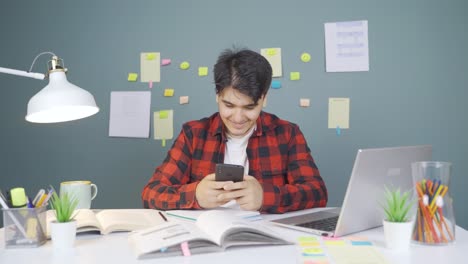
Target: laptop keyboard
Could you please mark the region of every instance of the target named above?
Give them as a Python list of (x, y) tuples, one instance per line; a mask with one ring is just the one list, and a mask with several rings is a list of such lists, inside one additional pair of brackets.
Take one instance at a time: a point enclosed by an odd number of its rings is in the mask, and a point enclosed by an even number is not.
[(338, 220), (338, 216), (334, 216), (336, 217), (332, 217), (313, 221), (300, 224), (297, 224), (297, 226), (303, 227), (320, 230), (327, 231), (334, 231)]

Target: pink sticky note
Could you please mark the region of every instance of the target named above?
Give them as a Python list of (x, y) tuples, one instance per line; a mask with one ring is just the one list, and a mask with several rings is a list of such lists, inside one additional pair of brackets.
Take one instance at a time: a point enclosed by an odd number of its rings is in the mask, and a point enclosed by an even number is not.
[(161, 64), (163, 66), (165, 66), (171, 64), (171, 59), (162, 59)]
[(151, 89), (153, 86), (153, 82), (151, 80), (149, 83), (149, 88)]
[(191, 253), (189, 247), (188, 242), (184, 242), (180, 244), (181, 249), (184, 256), (191, 256)]

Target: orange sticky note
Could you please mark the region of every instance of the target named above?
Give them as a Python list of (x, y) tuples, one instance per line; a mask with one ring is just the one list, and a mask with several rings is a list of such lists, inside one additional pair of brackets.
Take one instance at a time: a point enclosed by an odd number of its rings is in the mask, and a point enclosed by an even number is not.
[(189, 102), (189, 96), (180, 96), (179, 101), (180, 104), (188, 104)]
[(310, 105), (310, 99), (306, 98), (300, 98), (300, 106), (303, 107), (309, 107)]

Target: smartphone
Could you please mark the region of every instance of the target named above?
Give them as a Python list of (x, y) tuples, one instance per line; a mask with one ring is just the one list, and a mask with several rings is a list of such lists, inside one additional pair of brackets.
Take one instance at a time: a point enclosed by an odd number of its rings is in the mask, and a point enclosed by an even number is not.
[(240, 165), (228, 164), (216, 164), (215, 179), (217, 181), (229, 181), (238, 182), (243, 181), (244, 171), (244, 167)]

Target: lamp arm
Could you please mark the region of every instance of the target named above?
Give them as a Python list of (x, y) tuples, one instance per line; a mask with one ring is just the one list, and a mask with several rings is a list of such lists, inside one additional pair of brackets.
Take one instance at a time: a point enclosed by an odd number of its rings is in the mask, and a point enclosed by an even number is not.
[(3, 73), (15, 75), (27, 77), (41, 80), (45, 79), (45, 75), (41, 73), (39, 73), (29, 72), (12, 69), (0, 67), (0, 72)]
[(48, 52), (43, 52), (37, 55), (34, 59), (29, 70), (30, 71), (23, 71), (12, 69), (0, 67), (0, 73), (3, 73), (15, 75), (26, 77), (43, 80), (46, 78), (45, 74), (31, 72), (32, 69), (36, 61), (41, 55), (48, 54), (49, 54), (53, 56), (57, 56), (52, 52), (46, 51)]

